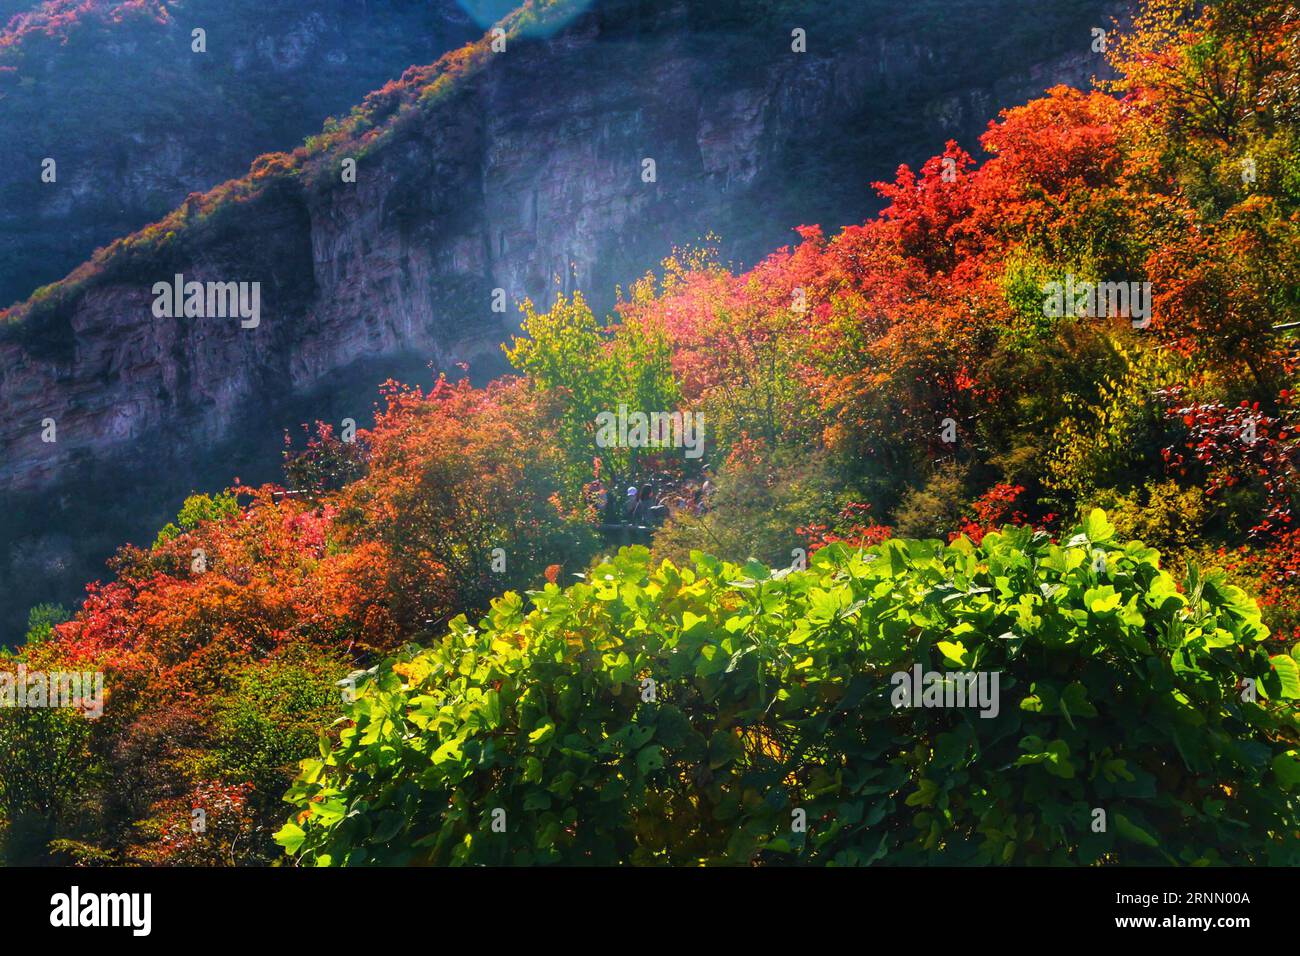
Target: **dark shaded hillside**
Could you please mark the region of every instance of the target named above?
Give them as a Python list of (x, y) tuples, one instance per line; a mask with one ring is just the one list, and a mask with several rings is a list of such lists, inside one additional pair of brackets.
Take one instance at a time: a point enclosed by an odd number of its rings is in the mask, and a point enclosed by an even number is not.
[[(471, 360), (478, 374), (495, 369), (497, 346), (517, 316), (491, 310), (492, 290), (543, 300), (556, 288), (593, 290), (598, 307), (677, 246), (716, 230), (729, 258), (747, 262), (790, 237), (791, 222), (856, 222), (877, 207), (870, 185), (951, 135), (969, 144), (1000, 107), (1019, 103), (1059, 81), (1083, 85), (1104, 63), (1090, 52), (1090, 26), (1104, 21), (1102, 2), (1025, 5), (1019, 2), (820, 5), (604, 1), (569, 23), (565, 15), (586, 4), (549, 4), (561, 32), (520, 29), (502, 56), (481, 45), (409, 73), (295, 152), (261, 159), (250, 176), (190, 201), (163, 222), (114, 245), (66, 280), (12, 311), (0, 351), (0, 401), (14, 411), (0, 427), (0, 485), (8, 489), (1, 574), (11, 627), (35, 600), (72, 599), (116, 542), (147, 539), (188, 490), (269, 475), (281, 430), (346, 407), (363, 424), (379, 379), (409, 369)], [(179, 272), (196, 279), (262, 282), (264, 318), (256, 331), (227, 320), (158, 320), (150, 313), (152, 283)], [(41, 443), (39, 423), (48, 416), (60, 423), (58, 444)], [(790, 30), (806, 23), (808, 53), (791, 52)], [(340, 163), (357, 157), (357, 183), (341, 183)], [(645, 158), (656, 160), (655, 182), (640, 178)]]
[[(425, 62), (481, 33), (455, 0), (317, 0), (311, 3), (275, 0), (104, 0), (88, 6), (81, 0), (54, 0), (41, 4), (29, 2), (0, 5), (0, 19), (23, 9), (0, 34), (0, 162), (6, 172), (0, 183), (0, 302), (7, 305), (67, 273), (96, 248), (165, 214), (187, 196), (244, 171), (251, 156), (294, 143), (318, 129), (323, 121), (416, 62)], [(207, 53), (192, 53), (191, 30), (205, 29)], [(41, 181), (42, 160), (57, 160), (57, 183)]]

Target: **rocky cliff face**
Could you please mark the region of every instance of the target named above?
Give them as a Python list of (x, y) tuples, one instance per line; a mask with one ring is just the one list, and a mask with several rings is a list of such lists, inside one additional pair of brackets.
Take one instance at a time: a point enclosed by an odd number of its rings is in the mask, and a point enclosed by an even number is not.
[[(241, 174), (258, 153), (293, 145), (414, 62), (427, 62), (481, 34), (481, 29), (455, 0), (208, 0), (22, 0), (28, 10), (10, 21), (19, 3), (0, 4), (0, 129), (0, 306), (25, 298), (41, 285), (59, 279), (100, 246), (167, 213), (189, 195)], [(55, 160), (55, 183), (43, 179), (45, 160)], [(203, 29), (203, 51), (196, 51), (192, 30)]]
[[(919, 162), (953, 136), (969, 146), (998, 107), (1019, 103), (1057, 81), (1083, 85), (1102, 63), (1089, 52), (1088, 22), (1101, 22), (1100, 6), (1034, 48), (1032, 60), (966, 50), (961, 28), (925, 35), (890, 32), (887, 21), (856, 35), (810, 29), (807, 53), (792, 53), (789, 25), (737, 30), (708, 23), (691, 4), (636, 4), (600, 3), (548, 39), (516, 39), (415, 121), (401, 122), (381, 145), (357, 155), (356, 183), (342, 181), (347, 150), (327, 158), (325, 182), (287, 178), (213, 217), (199, 238), (80, 287), (57, 307), (21, 317), (0, 343), (0, 488), (10, 496), (11, 581), (43, 564), (52, 580), (78, 564), (49, 514), (78, 515), (82, 494), (149, 494), (170, 512), (189, 488), (269, 475), (275, 441), (287, 425), (347, 413), (362, 423), (378, 380), (429, 363), (440, 369), (465, 360), (482, 373), (499, 369), (499, 344), (519, 318), (513, 302), (583, 288), (601, 305), (677, 246), (716, 230), (724, 239), (724, 257), (747, 262), (793, 237), (790, 226), (818, 220), (829, 227), (861, 219), (876, 207), (868, 186), (903, 161)], [(187, 280), (261, 283), (261, 323), (246, 329), (234, 318), (155, 318), (152, 287), (178, 273)], [(120, 504), (122, 525), (139, 537), (158, 517), (143, 505)], [(1036, 15), (1011, 0), (989, 0), (1012, 33)], [(56, 423), (57, 441), (43, 441), (43, 421)], [(243, 459), (213, 451), (238, 447)], [(503, 292), (509, 309), (493, 311)]]

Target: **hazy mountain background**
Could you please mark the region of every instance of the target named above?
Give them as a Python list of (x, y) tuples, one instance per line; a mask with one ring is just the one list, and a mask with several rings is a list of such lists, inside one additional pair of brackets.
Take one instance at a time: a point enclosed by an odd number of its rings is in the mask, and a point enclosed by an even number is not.
[[(9, 22), (0, 35), (0, 235), (0, 300), (5, 306), (64, 276), (101, 245), (165, 215), (189, 194), (243, 173), (257, 154), (293, 145), (413, 63), (427, 62), (483, 32), (456, 0), (352, 0), (348, 2), (296, 2), (292, 0), (56, 0), (36, 5), (4, 0), (0, 15)], [(44, 157), (58, 160), (59, 188), (42, 182), (37, 172)], [(191, 30), (205, 29), (207, 53), (191, 52)]]

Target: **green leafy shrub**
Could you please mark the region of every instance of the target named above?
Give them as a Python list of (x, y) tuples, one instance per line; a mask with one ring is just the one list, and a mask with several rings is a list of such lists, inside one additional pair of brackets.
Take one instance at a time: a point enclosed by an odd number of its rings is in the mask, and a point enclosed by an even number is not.
[(44, 602), (29, 608), (28, 617), (28, 624), (24, 644), (28, 646), (34, 646), (48, 640), (53, 633), (55, 627), (69, 619), (69, 613), (61, 604)]
[(816, 521), (830, 521), (839, 508), (845, 485), (836, 476), (828, 456), (823, 453), (797, 453), (777, 449), (768, 460), (738, 456), (715, 474), (715, 485), (707, 495), (706, 508), (700, 515), (685, 509), (676, 510), (654, 537), (653, 556), (683, 563), (694, 550), (704, 550), (727, 559), (742, 561), (752, 558), (777, 566), (791, 565), (795, 549), (808, 546), (799, 529)]
[(193, 530), (205, 521), (218, 521), (237, 514), (240, 508), (234, 494), (227, 492), (214, 495), (197, 494), (186, 497), (175, 523), (169, 522), (159, 531), (153, 546), (155, 550), (185, 533)]
[(1120, 368), (1092, 383), (1096, 396), (1066, 395), (1069, 414), (1054, 424), (1043, 484), (1063, 502), (1087, 500), (1100, 487), (1121, 485), (1153, 472), (1156, 465), (1154, 450), (1164, 446), (1165, 415), (1155, 395), (1173, 380), (1177, 364), (1166, 352), (1142, 348), (1116, 339), (1111, 343)]
[[(575, 586), (532, 592), (532, 611), (508, 592), (477, 628), (460, 617), (436, 646), (407, 653), (378, 667), (347, 710), (335, 743), (325, 736), (286, 797), (298, 810), (276, 839), (302, 862), (315, 864), (644, 863), (988, 864), (1297, 863), (1298, 667), (1293, 655), (1269, 657), (1260, 647), (1267, 634), (1253, 601), (1218, 575), (1190, 572), (1182, 590), (1159, 566), (1158, 554), (1140, 543), (1120, 544), (1098, 510), (1061, 544), (1023, 527), (988, 533), (982, 543), (891, 540), (857, 553), (835, 544), (819, 551), (806, 571), (773, 573), (755, 562), (740, 568), (697, 553), (691, 567), (652, 566), (644, 548), (624, 549)], [(930, 671), (998, 673), (997, 708), (896, 707), (895, 675), (918, 665)], [(1257, 700), (1239, 689), (1245, 677), (1257, 682)]]
[[(43, 707), (15, 707), (12, 695), (0, 692), (0, 862), (4, 865), (38, 865), (50, 862), (50, 841), (60, 836), (66, 836), (89, 824), (94, 809), (85, 805), (99, 769), (89, 749), (90, 721), (72, 710)], [(4, 676), (15, 681), (13, 670)]]
[(341, 656), (315, 656), (301, 651), (276, 660), (249, 664), (234, 675), (234, 687), (216, 701), (212, 723), (213, 743), (199, 762), (208, 775), (232, 782), (253, 784), (258, 793), (278, 793), (291, 780), (296, 762), (316, 748), (316, 728), (329, 720), (342, 691), (335, 684), (351, 670)]
[(1120, 536), (1137, 538), (1164, 552), (1182, 552), (1197, 545), (1203, 537), (1205, 527), (1212, 517), (1212, 505), (1201, 488), (1196, 486), (1181, 487), (1174, 481), (1147, 482), (1141, 487), (1123, 491), (1112, 489), (1097, 492), (1096, 503), (1105, 510)]
[(960, 527), (963, 516), (964, 504), (969, 498), (969, 468), (957, 462), (946, 462), (935, 470), (922, 486), (906, 490), (893, 515), (893, 523), (898, 534), (907, 537), (944, 537), (948, 529)]

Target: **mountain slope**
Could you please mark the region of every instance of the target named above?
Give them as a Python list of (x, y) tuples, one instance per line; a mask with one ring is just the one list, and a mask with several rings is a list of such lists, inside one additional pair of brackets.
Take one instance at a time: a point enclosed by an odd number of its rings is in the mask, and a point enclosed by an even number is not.
[[(97, 247), (162, 216), (190, 194), (242, 173), (253, 155), (291, 143), (319, 129), (321, 122), (415, 62), (426, 62), (478, 35), (480, 30), (455, 0), (335, 0), (307, 5), (281, 0), (55, 0), (30, 2), (0, 8), (0, 16), (26, 6), (0, 33), (0, 161), (7, 174), (0, 182), (0, 303), (10, 304), (71, 270)], [(54, 184), (42, 179), (42, 162), (48, 158), (56, 161)], [(192, 29), (203, 29), (206, 52), (193, 52)]]
[[(512, 301), (582, 286), (601, 304), (673, 249), (716, 229), (730, 258), (748, 259), (789, 238), (791, 221), (857, 221), (876, 207), (868, 185), (951, 134), (969, 142), (1000, 105), (1019, 102), (1059, 80), (1082, 84), (1103, 64), (1090, 53), (1089, 24), (1103, 21), (1101, 5), (1046, 4), (1030, 12), (1011, 0), (963, 4), (954, 18), (884, 3), (809, 8), (786, 4), (605, 1), (598, 4), (550, 3), (512, 19), (506, 52), (493, 53), (486, 38), (367, 96), (364, 106), (293, 153), (262, 157), (247, 177), (190, 200), (165, 220), (109, 247), (67, 279), (8, 312), (0, 350), (0, 402), (13, 411), (0, 425), (9, 565), (0, 578), (19, 583), (14, 606), (65, 592), (124, 537), (144, 538), (192, 487), (271, 477), (282, 429), (306, 418), (364, 418), (378, 380), (433, 364), (471, 361), (480, 373), (496, 369), (497, 345), (516, 319)], [(252, 330), (231, 319), (156, 319), (152, 288), (180, 273), (188, 280), (261, 282), (261, 323)], [(808, 23), (808, 53), (791, 51), (791, 23)], [(41, 441), (45, 419), (57, 422), (57, 442)], [(356, 183), (343, 182), (342, 163), (357, 160)], [(643, 180), (646, 158), (655, 161), (655, 182)], [(1040, 55), (1025, 67), (1025, 48)]]

